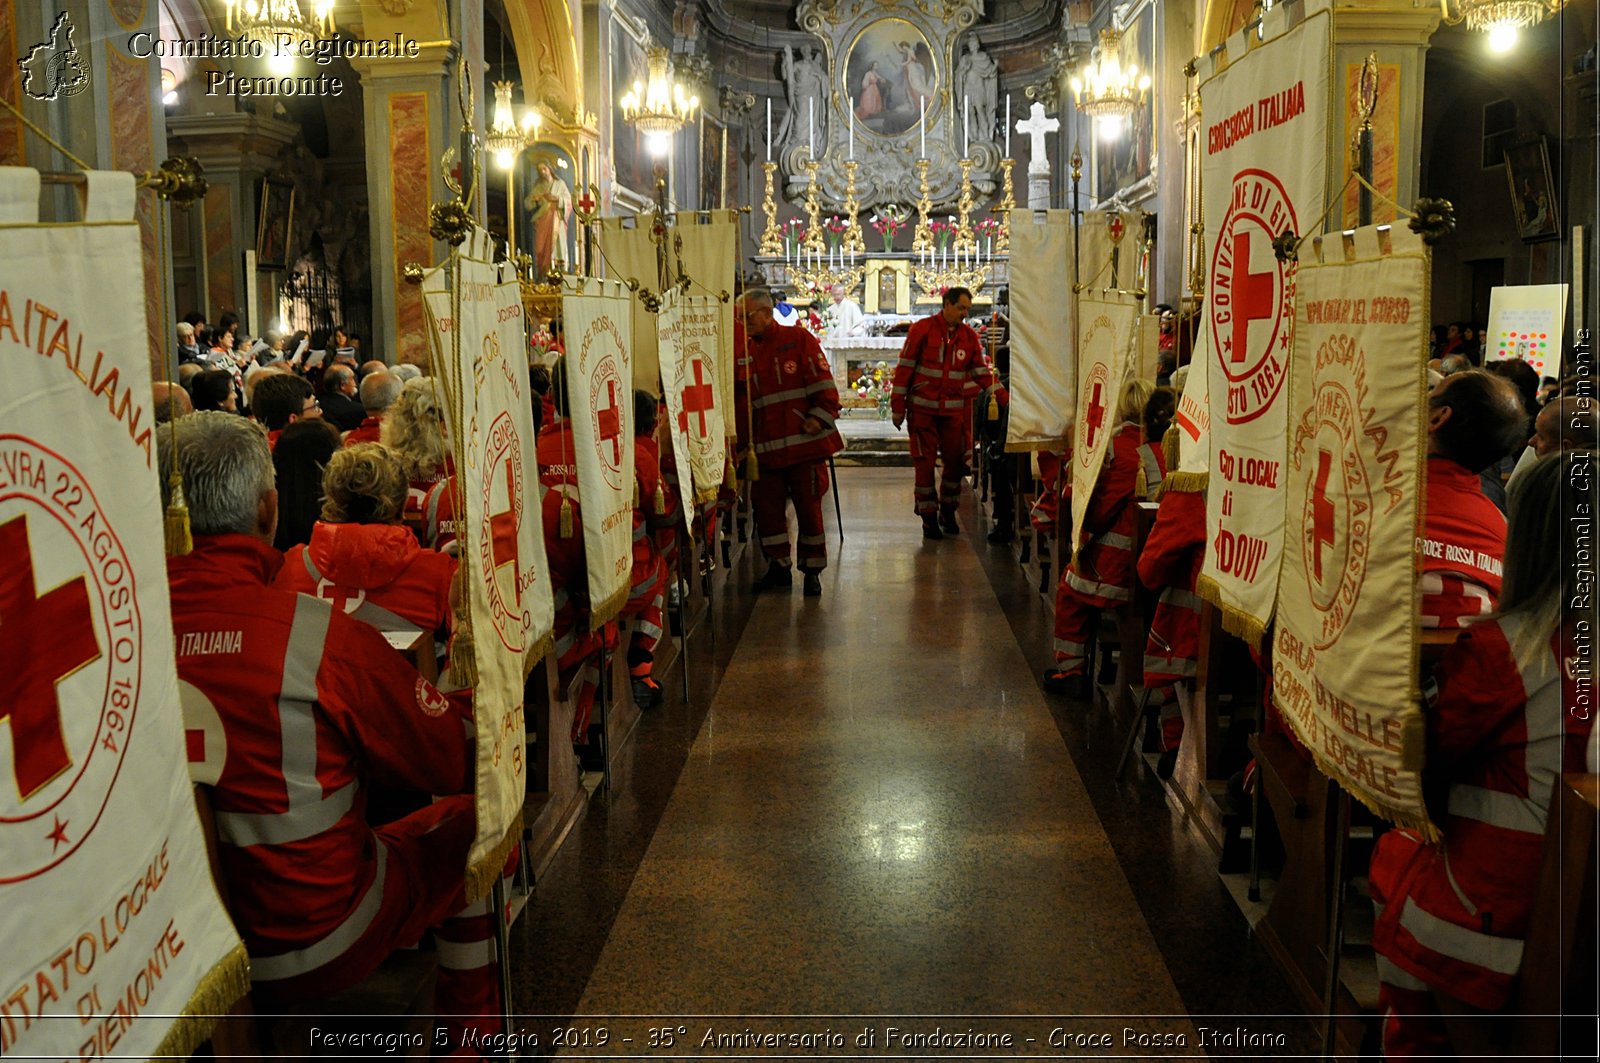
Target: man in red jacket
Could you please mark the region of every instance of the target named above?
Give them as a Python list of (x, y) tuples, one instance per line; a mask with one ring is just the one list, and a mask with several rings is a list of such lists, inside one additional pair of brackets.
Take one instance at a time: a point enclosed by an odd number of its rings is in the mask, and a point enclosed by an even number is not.
[(664, 480), (656, 431), (660, 401), (647, 390), (634, 391), (636, 500), (633, 510), (632, 535), (632, 560), (630, 594), (621, 615), (634, 621), (627, 654), (633, 698), (640, 709), (653, 708), (663, 700), (663, 690), (652, 674), (655, 651), (664, 632), (664, 614), (669, 578), (675, 578), (675, 572), (670, 573), (654, 532), (672, 527), (677, 515), (677, 500), (671, 487)]
[[(915, 471), (914, 510), (922, 519), (925, 539), (936, 539), (960, 532), (954, 516), (971, 449), (971, 402), (986, 389), (995, 387), (1000, 406), (1008, 405), (1009, 395), (997, 381), (975, 330), (964, 323), (972, 304), (972, 292), (962, 286), (945, 291), (940, 311), (916, 322), (908, 333), (894, 374), (891, 410), (896, 429), (909, 419), (910, 448)], [(934, 484), (935, 460), (942, 462), (942, 474), (936, 497)]]
[(1426, 495), (1422, 532), (1416, 545), (1421, 557), (1421, 627), (1461, 629), (1493, 611), (1500, 595), (1506, 531), (1506, 518), (1482, 490), (1479, 474), (1519, 444), (1527, 419), (1516, 391), (1506, 379), (1479, 369), (1446, 376), (1430, 393)]
[(1158, 775), (1169, 776), (1184, 728), (1173, 688), (1197, 675), (1200, 600), (1195, 591), (1204, 559), (1206, 530), (1204, 491), (1175, 491), (1168, 489), (1161, 496), (1158, 513), (1137, 559), (1137, 571), (1141, 584), (1160, 593), (1144, 650), (1143, 681), (1152, 705), (1159, 706), (1162, 762), (1158, 765)]
[[(268, 446), (257, 426), (230, 414), (209, 411), (182, 419), (178, 452), (195, 544), (192, 554), (169, 559), (169, 580), (192, 778), (212, 788), (221, 873), (230, 894), (229, 910), (249, 951), (257, 1004), (270, 1008), (321, 1000), (362, 980), (395, 948), (412, 945), (431, 927), (440, 941), (439, 1010), (453, 1016), (479, 1016), (475, 1029), (497, 1029), (498, 1002), (492, 939), (482, 900), (466, 909), (463, 875), (474, 828), (470, 701), (446, 696), (420, 677), (377, 631), (318, 600), (271, 586), (283, 559), (271, 546), (278, 507)], [(443, 797), (418, 812), (374, 829), (366, 820), (366, 795), (373, 782)], [(172, 462), (172, 435), (160, 434), (163, 491)]]
[(800, 532), (796, 554), (804, 579), (804, 595), (821, 596), (820, 573), (828, 564), (822, 505), (828, 486), (827, 458), (844, 447), (835, 423), (841, 406), (832, 374), (818, 341), (802, 327), (778, 325), (773, 318), (774, 304), (770, 291), (747, 291), (742, 304), (748, 341), (751, 406), (751, 438), (758, 464), (758, 477), (751, 486), (757, 533), (770, 567), (755, 587), (758, 591), (792, 585), (787, 505), (792, 499)]

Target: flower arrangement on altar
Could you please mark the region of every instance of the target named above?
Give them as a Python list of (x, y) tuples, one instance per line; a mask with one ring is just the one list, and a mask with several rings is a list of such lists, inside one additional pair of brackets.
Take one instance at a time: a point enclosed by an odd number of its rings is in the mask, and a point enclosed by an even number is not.
[(908, 224), (908, 215), (904, 209), (894, 204), (888, 204), (871, 219), (871, 226), (882, 239), (884, 252), (892, 252), (894, 240), (897, 233)]
[(847, 223), (836, 214), (826, 219), (822, 224), (824, 240), (829, 252), (839, 249), (844, 234), (848, 229)]
[(797, 255), (801, 245), (810, 236), (805, 227), (805, 223), (799, 218), (793, 218), (783, 224), (780, 228), (780, 234), (786, 248), (786, 257), (791, 257)]
[(994, 239), (1000, 233), (1001, 227), (999, 221), (992, 217), (981, 220), (974, 227), (974, 236), (979, 241), (986, 256), (992, 256)]
[(934, 241), (936, 250), (942, 252), (947, 249), (956, 232), (957, 228), (953, 215), (946, 221), (934, 221), (930, 223), (929, 229)]
[(854, 387), (858, 398), (875, 403), (880, 420), (887, 419), (890, 412), (890, 397), (892, 393), (892, 373), (887, 361), (880, 361), (872, 366), (863, 366), (861, 374), (855, 382)]

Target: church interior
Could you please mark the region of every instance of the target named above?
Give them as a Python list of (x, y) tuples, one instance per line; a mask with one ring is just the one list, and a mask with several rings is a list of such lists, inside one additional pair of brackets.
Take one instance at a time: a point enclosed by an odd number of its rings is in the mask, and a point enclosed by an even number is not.
[[(0, 832), (0, 931), (28, 944), (0, 962), (0, 1056), (142, 1055), (546, 1057), (1593, 1059), (1600, 1050), (1600, 731), (1593, 728), (1594, 327), (1600, 262), (1600, 7), (1592, 0), (0, 0), (0, 232), (0, 348), (8, 365), (85, 385), (25, 384), (0, 429), (0, 561), (0, 660), (25, 679), (0, 715), (0, 823), (54, 824), (45, 856)], [(157, 632), (137, 698), (179, 794), (168, 816), (198, 843), (190, 892), (218, 895), (235, 966), (170, 975), (135, 1007), (51, 982), (50, 958), (82, 935), (112, 961), (99, 899), (24, 921), (61, 859), (108, 840), (66, 841), (117, 691), (116, 580), (86, 545), (84, 615), (108, 626), (83, 654), (24, 629), (70, 629), (75, 512), (40, 517), (17, 447), (58, 458), (141, 440), (138, 482), (85, 480), (149, 518), (140, 617)], [(74, 316), (22, 298), (32, 259), (27, 230), (93, 228), (99, 176), (133, 174), (125, 275), (87, 258), (60, 267), (133, 311), (105, 332), (135, 371), (124, 395), (36, 321)], [(110, 401), (111, 444), (87, 434)], [(104, 782), (115, 810), (131, 770)]]

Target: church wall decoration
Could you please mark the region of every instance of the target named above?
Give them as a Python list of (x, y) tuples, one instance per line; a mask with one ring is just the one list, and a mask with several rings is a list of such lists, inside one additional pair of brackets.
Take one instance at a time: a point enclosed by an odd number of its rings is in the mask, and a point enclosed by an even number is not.
[(289, 181), (272, 178), (262, 178), (260, 189), (257, 236), (256, 241), (257, 267), (263, 269), (284, 269), (288, 261), (288, 246), (292, 225), (295, 192), (294, 185)]
[(1287, 408), (1285, 397), (1293, 330), (1294, 267), (1275, 255), (1274, 243), (1287, 231), (1299, 235), (1321, 227), (1326, 202), (1327, 140), (1330, 125), (1331, 17), (1327, 0), (1307, 0), (1301, 20), (1290, 28), (1289, 8), (1269, 9), (1263, 24), (1266, 40), (1253, 48), (1254, 31), (1237, 33), (1220, 51), (1201, 60), (1202, 168), (1208, 289), (1205, 298), (1206, 362), (1212, 408), (1206, 556), (1198, 591), (1221, 610), (1224, 628), (1258, 646), (1273, 612), (1285, 536), (1282, 492)]
[(1429, 324), (1430, 255), (1418, 236), (1400, 227), (1387, 232), (1368, 226), (1344, 238), (1334, 233), (1303, 245), (1298, 275), (1292, 360), (1287, 399), (1287, 450), (1280, 501), (1288, 515), (1273, 651), (1273, 701), (1323, 771), (1379, 815), (1434, 836), (1420, 787), (1426, 730), (1418, 690), (1419, 630), (1416, 557), (1422, 497), (1427, 382), (1417, 351), (1425, 346)]
[[(1092, 164), (1094, 198), (1101, 203), (1115, 197), (1127, 202), (1136, 202), (1156, 194), (1152, 178), (1155, 159), (1155, 117), (1156, 93), (1153, 89), (1115, 138), (1093, 135)], [(1125, 22), (1118, 55), (1125, 69), (1131, 63), (1154, 77), (1158, 69), (1155, 51), (1155, 0), (1143, 0)]]
[(645, 30), (614, 10), (609, 31), (610, 136), (616, 184), (643, 200), (654, 200), (653, 162), (645, 148), (643, 135), (623, 119), (619, 102), (635, 82), (645, 83), (649, 78), (645, 50)]
[(700, 168), (699, 175), (699, 210), (712, 210), (724, 205), (721, 201), (724, 186), (728, 185), (728, 196), (732, 195), (728, 162), (724, 154), (724, 147), (731, 153), (733, 149), (732, 143), (724, 145), (724, 135), (729, 129), (723, 122), (704, 115), (698, 125), (700, 138), (699, 149)]
[(957, 162), (963, 152), (962, 94), (968, 95), (973, 188), (982, 197), (996, 191), (1001, 149), (996, 134), (997, 68), (992, 57), (968, 41), (969, 32), (983, 12), (983, 0), (942, 0), (938, 3), (884, 5), (873, 0), (802, 0), (796, 11), (796, 20), (817, 42), (790, 48), (780, 62), (787, 104), (777, 125), (773, 148), (791, 199), (803, 191), (809, 131), (819, 164), (818, 187), (824, 201), (843, 202), (846, 188), (845, 168), (853, 129), (858, 199), (862, 210), (919, 199), (914, 161), (924, 150), (931, 161), (929, 183), (932, 200), (939, 210), (956, 202), (961, 177)]

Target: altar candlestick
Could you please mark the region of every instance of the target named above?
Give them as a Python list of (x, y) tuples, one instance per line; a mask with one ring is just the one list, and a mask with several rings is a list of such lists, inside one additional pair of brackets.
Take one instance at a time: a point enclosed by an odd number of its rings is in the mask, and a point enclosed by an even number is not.
[[(1006, 99), (1004, 130), (1004, 155), (1008, 158), (1010, 157), (1011, 113), (1011, 97), (1008, 92)], [(769, 130), (770, 128), (770, 115), (769, 117)], [(769, 144), (770, 142), (770, 131), (769, 133)]]
[[(770, 96), (766, 102), (766, 160), (769, 164), (772, 160), (772, 102)], [(1009, 96), (1008, 98), (1008, 108), (1009, 106)]]
[(926, 143), (926, 97), (919, 96), (919, 158), (927, 158)]

